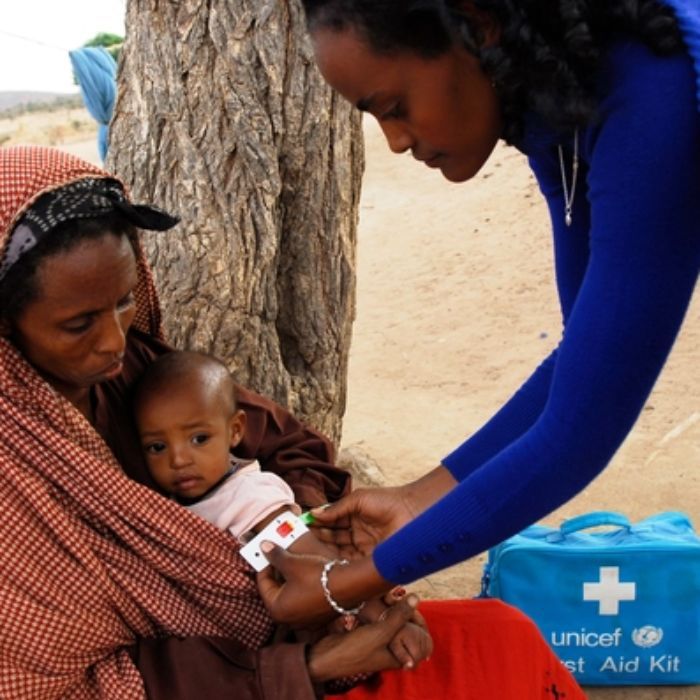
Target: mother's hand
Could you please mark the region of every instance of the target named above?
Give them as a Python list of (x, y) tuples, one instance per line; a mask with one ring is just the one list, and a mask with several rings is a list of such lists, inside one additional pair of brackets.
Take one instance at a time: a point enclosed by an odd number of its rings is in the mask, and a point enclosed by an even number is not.
[[(313, 682), (321, 682), (353, 675), (359, 673), (369, 673), (394, 668), (400, 668), (402, 664), (389, 649), (390, 642), (402, 629), (411, 624), (418, 601), (417, 597), (410, 595), (404, 600), (392, 606), (380, 621), (359, 627), (348, 633), (328, 635), (311, 647), (308, 662), (309, 674)], [(414, 666), (427, 657), (432, 649), (432, 640), (425, 630), (425, 640), (413, 653)]]

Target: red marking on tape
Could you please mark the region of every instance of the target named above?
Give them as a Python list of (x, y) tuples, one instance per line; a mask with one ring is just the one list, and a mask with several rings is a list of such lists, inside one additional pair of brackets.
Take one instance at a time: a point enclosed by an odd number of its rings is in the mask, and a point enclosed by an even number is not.
[(291, 522), (285, 521), (279, 525), (276, 529), (277, 534), (282, 537), (286, 537), (293, 532), (294, 528)]

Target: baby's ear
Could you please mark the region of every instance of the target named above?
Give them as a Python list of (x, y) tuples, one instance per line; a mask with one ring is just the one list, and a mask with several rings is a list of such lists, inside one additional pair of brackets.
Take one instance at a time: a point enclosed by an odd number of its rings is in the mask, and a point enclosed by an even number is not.
[(230, 431), (231, 435), (230, 440), (230, 448), (232, 449), (238, 446), (244, 437), (247, 419), (244, 411), (237, 409), (230, 420)]

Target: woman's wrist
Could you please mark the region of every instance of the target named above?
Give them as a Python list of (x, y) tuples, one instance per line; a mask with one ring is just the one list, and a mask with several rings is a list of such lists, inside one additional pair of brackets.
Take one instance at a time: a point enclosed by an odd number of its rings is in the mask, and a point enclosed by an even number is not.
[(453, 489), (458, 483), (449, 470), (444, 465), (440, 465), (418, 479), (403, 486), (405, 496), (415, 517), (421, 514)]
[(333, 559), (325, 564), (322, 571), (320, 579), (325, 599), (331, 608), (340, 615), (345, 616), (354, 616), (358, 615), (365, 605), (364, 601), (359, 603), (357, 606), (350, 609), (342, 607), (334, 598), (329, 588), (328, 583), (330, 571), (336, 566), (348, 566), (350, 562), (346, 559)]
[(334, 601), (345, 608), (353, 608), (376, 596), (381, 595), (393, 588), (394, 584), (383, 578), (377, 570), (371, 557), (363, 557), (363, 558), (350, 561), (347, 565), (334, 567), (328, 576), (327, 587)]

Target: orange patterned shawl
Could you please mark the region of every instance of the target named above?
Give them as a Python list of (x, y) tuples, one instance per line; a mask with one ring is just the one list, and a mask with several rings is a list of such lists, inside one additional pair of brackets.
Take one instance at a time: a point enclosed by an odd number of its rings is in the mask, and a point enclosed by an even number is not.
[[(80, 698), (145, 698), (142, 681), (126, 650), (139, 637), (186, 636), (227, 636), (256, 648), (269, 636), (272, 625), (257, 594), (255, 582), (239, 555), (231, 537), (175, 503), (126, 478), (106, 444), (78, 410), (45, 383), (9, 341), (0, 338), (0, 645), (0, 697), (5, 699)], [(5, 250), (11, 230), (23, 212), (44, 192), (84, 177), (108, 177), (107, 173), (72, 156), (46, 147), (0, 148), (0, 255)], [(136, 295), (138, 309), (135, 326), (157, 336), (160, 332), (160, 316), (152, 278), (139, 244), (135, 243), (140, 277)]]

